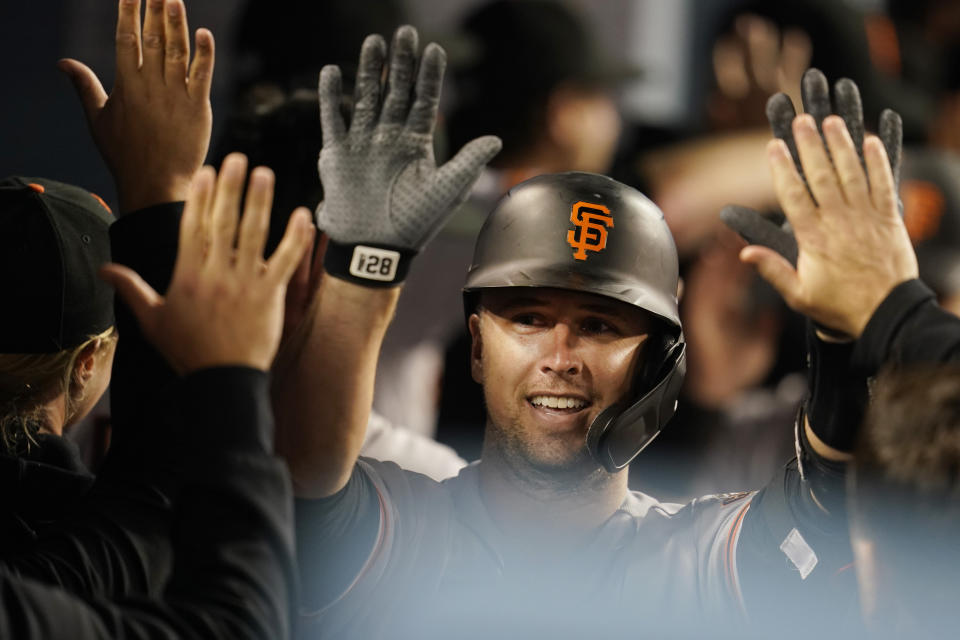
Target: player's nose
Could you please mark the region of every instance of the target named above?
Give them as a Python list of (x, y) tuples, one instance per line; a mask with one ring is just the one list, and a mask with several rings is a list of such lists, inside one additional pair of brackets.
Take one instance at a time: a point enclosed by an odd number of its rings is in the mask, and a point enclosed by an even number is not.
[(556, 323), (548, 333), (544, 341), (541, 365), (541, 372), (551, 372), (566, 375), (578, 375), (582, 370), (583, 365), (578, 346), (578, 337), (567, 323)]

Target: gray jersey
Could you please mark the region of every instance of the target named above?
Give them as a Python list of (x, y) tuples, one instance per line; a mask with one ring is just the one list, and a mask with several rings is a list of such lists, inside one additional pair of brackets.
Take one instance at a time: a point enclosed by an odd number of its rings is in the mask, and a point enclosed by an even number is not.
[(548, 565), (531, 566), (491, 519), (479, 493), (479, 470), (476, 463), (462, 470), (459, 475), (440, 483), (387, 462), (363, 459), (358, 463), (376, 489), (380, 508), (380, 526), (376, 543), (359, 575), (344, 593), (320, 611), (305, 612), (310, 636), (358, 638), (497, 637), (505, 630), (519, 636), (539, 631), (598, 634), (605, 624), (651, 629), (651, 615), (669, 628), (678, 621), (690, 623), (691, 617), (739, 619), (742, 608), (736, 557), (741, 526), (755, 493), (703, 497), (684, 505), (662, 503), (640, 492), (629, 493), (621, 506), (574, 557), (557, 558)]

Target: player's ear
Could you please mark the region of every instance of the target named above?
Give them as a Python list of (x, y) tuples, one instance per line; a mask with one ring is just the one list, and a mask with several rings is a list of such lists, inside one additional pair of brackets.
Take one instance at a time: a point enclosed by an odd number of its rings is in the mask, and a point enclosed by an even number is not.
[(474, 381), (478, 383), (482, 383), (482, 339), (480, 329), (480, 318), (478, 314), (474, 313), (469, 317), (468, 326), (471, 336), (471, 374)]
[(96, 357), (101, 345), (101, 338), (96, 338), (85, 346), (75, 358), (71, 381), (71, 386), (77, 385), (81, 387), (87, 383), (93, 376), (97, 363)]

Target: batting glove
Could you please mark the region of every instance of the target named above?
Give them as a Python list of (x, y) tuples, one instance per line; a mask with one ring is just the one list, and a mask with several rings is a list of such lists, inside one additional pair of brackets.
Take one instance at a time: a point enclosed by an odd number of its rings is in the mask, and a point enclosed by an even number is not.
[[(433, 136), (446, 60), (444, 49), (433, 43), (426, 46), (418, 63), (418, 35), (414, 28), (404, 25), (396, 31), (391, 48), (389, 65), (386, 65), (387, 48), (384, 39), (377, 35), (367, 36), (361, 50), (351, 122), (348, 128), (341, 114), (341, 77), (339, 68), (332, 65), (322, 68), (319, 86), (323, 145), (319, 160), (319, 171), (326, 198), (317, 209), (317, 224), (330, 238), (323, 263), (328, 274), (367, 286), (392, 287), (403, 281), (411, 260), (437, 232), (465, 198), (487, 162), (501, 149), (501, 141), (493, 135), (469, 141), (449, 162), (437, 168), (433, 152)], [(384, 66), (389, 68), (386, 86), (381, 87)]]

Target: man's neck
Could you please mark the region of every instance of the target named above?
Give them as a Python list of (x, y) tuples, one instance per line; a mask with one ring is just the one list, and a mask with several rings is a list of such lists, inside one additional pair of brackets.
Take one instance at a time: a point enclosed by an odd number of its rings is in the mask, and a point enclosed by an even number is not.
[(600, 468), (552, 473), (531, 468), (520, 469), (508, 462), (491, 447), (485, 447), (480, 466), (480, 492), (485, 505), (493, 520), (506, 535), (518, 541), (528, 540), (539, 545), (549, 545), (552, 549), (575, 546), (590, 538), (595, 531), (615, 513), (625, 499), (628, 489), (626, 471), (611, 475)]

